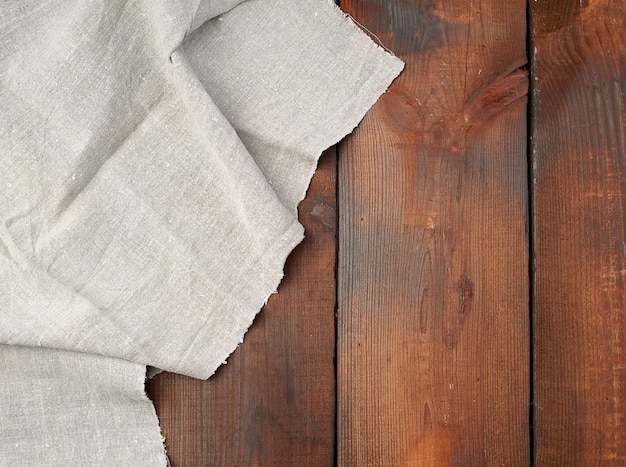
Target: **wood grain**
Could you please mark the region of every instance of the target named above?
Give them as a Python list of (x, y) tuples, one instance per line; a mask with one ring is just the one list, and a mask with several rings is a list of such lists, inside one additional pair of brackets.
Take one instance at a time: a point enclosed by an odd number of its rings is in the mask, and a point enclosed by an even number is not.
[(149, 393), (154, 401), (160, 420), (172, 466), (324, 466), (334, 464), (335, 414), (335, 316), (336, 203), (336, 149), (331, 147), (322, 158), (305, 200), (299, 206), (299, 217), (306, 230), (306, 239), (288, 258), (284, 279), (277, 294), (273, 295), (246, 335), (243, 343), (210, 380), (200, 381), (173, 374), (161, 374), (149, 383)]
[(525, 2), (446, 0), (414, 1), (342, 0), (341, 6), (406, 62), (406, 69), (350, 138), (340, 145), (339, 183), (340, 225), (338, 285), (338, 460), (339, 466), (529, 465), (530, 457), (528, 426), (529, 376), (529, 300), (527, 218), (528, 209), (526, 116), (527, 91)]
[(533, 61), (533, 128), (532, 132), (535, 268), (534, 289), (534, 427), (537, 465), (598, 466), (626, 465), (626, 138), (626, 5), (624, 1), (604, 0), (575, 1), (556, 0), (544, 2), (531, 2)]

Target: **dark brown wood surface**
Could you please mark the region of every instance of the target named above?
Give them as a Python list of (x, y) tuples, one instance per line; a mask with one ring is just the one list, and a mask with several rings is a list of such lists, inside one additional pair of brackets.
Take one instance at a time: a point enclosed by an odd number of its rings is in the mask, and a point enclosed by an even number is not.
[(351, 136), (326, 153), (299, 213), (308, 235), (289, 259), (282, 285), (258, 317), (239, 349), (208, 383), (165, 373), (149, 383), (173, 466), (528, 466), (626, 466), (626, 0), (342, 0), (341, 6), (378, 41), (406, 61), (406, 69)]
[(592, 466), (626, 465), (626, 113), (626, 3), (618, 0), (555, 1), (531, 2), (533, 24), (531, 45), (534, 51), (533, 131), (534, 227), (534, 424), (537, 465)]
[(334, 369), (335, 345), (336, 175), (336, 149), (332, 148), (322, 157), (305, 199), (299, 207), (299, 218), (306, 230), (306, 238), (290, 256), (278, 294), (273, 295), (248, 331), (242, 344), (212, 378), (205, 382), (165, 372), (149, 382), (149, 393), (154, 401), (165, 438), (169, 457), (173, 467), (210, 466), (328, 466), (334, 463), (335, 419), (335, 392)]
[(527, 203), (527, 165), (526, 114), (527, 94), (525, 1), (402, 1), (390, 2), (343, 0), (341, 6), (406, 62), (406, 68), (353, 134), (340, 146), (339, 157), (338, 384), (338, 466), (425, 466), (528, 465), (530, 457), (528, 428), (529, 366)]

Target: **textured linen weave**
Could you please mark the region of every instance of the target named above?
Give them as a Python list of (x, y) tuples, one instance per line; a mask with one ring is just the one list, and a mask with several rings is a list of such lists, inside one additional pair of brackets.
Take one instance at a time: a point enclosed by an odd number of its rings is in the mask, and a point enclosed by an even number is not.
[(155, 410), (143, 391), (147, 365), (199, 378), (208, 378), (237, 346), (254, 317), (280, 281), (285, 259), (304, 234), (295, 214), (322, 151), (349, 133), (402, 69), (402, 63), (373, 43), (330, 0), (7, 0), (0, 7), (0, 376), (0, 465), (167, 465)]

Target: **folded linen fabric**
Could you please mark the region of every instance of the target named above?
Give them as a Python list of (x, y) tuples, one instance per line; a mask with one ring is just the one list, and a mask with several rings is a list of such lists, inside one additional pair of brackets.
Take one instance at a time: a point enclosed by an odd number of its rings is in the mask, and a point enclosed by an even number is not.
[(0, 465), (162, 465), (166, 463), (154, 410), (143, 391), (146, 365), (207, 379), (240, 342), (248, 326), (281, 279), (284, 260), (304, 235), (294, 209), (303, 197), (321, 152), (350, 132), (402, 68), (401, 61), (380, 49), (328, 0), (102, 0), (26, 1), (8, 0), (0, 9), (0, 286), (0, 437)]

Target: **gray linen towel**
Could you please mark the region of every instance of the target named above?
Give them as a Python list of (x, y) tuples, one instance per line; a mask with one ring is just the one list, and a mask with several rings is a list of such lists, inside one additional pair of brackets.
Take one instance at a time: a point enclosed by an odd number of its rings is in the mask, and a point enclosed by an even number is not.
[(277, 287), (287, 255), (304, 235), (295, 215), (321, 152), (350, 132), (402, 68), (401, 61), (380, 49), (328, 0), (66, 0), (60, 1), (8, 0), (0, 8), (0, 352), (0, 465), (167, 465), (155, 412), (143, 389), (146, 365), (207, 379), (241, 341), (254, 316)]

